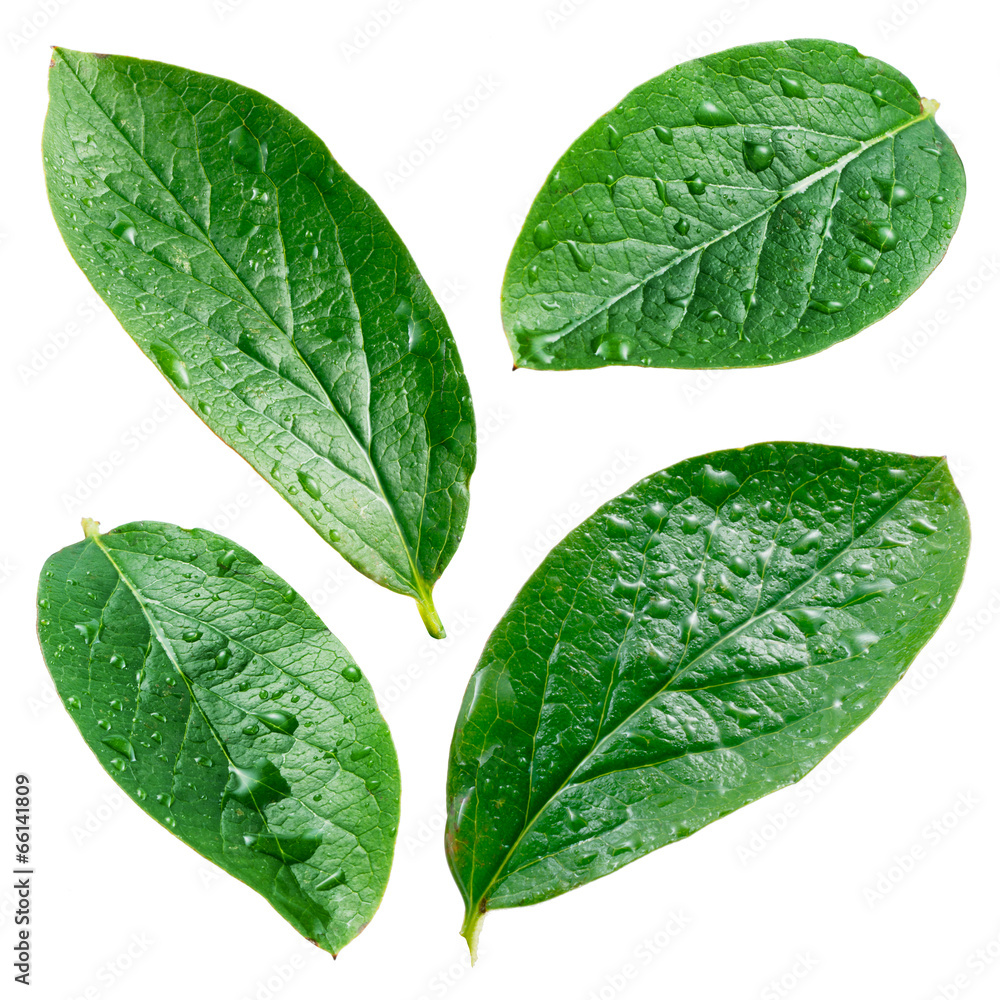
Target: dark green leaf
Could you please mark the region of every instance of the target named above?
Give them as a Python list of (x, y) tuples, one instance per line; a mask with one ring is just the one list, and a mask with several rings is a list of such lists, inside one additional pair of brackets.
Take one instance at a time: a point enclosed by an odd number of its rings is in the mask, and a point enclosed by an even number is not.
[(86, 539), (53, 555), (44, 565), (38, 597), (40, 645), (60, 696), (100, 764), (134, 801), (191, 847), (264, 896), (300, 932), (334, 955), (363, 929), (377, 909), (388, 878), (399, 815), (399, 775), (393, 744), (370, 687), (351, 657), (297, 593), (246, 550), (213, 533), (154, 522), (132, 523), (100, 536), (94, 522), (85, 522)]
[(873, 712), (944, 618), (959, 588), (970, 540), (966, 510), (943, 459), (780, 442), (700, 456), (655, 474), (600, 509), (551, 551), (491, 635), (465, 696), (455, 730), (449, 776), (448, 856), (467, 907), (465, 933), (472, 943), (482, 911), (542, 901), (599, 877), (803, 776)]
[(447, 322), (400, 239), (369, 196), (342, 170), (320, 139), (290, 113), (259, 93), (225, 80), (160, 63), (60, 50), (54, 56), (43, 146), (49, 195), (56, 220), (74, 258), (131, 336), (211, 429), (246, 459), (316, 530), (362, 572), (384, 586), (417, 599), (431, 634), (444, 634), (429, 595), (460, 541), (468, 506), (468, 484), (475, 460), (475, 432), (468, 388)]
[(883, 317), (923, 282), (943, 256), (960, 217), (965, 193), (964, 170), (953, 145), (934, 120), (937, 102), (922, 100), (908, 79), (887, 64), (832, 41), (802, 40), (742, 46), (679, 65), (637, 88), (582, 135), (561, 158), (534, 202), (510, 258), (503, 288), (503, 322), (518, 365), (543, 369), (575, 369), (617, 364), (686, 368), (746, 367), (787, 361), (823, 350)]

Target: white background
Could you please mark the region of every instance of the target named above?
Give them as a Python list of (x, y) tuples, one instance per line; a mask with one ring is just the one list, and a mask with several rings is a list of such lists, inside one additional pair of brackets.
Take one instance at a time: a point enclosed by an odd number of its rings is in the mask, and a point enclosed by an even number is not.
[[(503, 0), (396, 0), (384, 26), (370, 20), (389, 0), (39, 0), (6, 2), (0, 16), (3, 110), (0, 267), (5, 348), (0, 371), (4, 461), (0, 553), (4, 687), (4, 798), (18, 770), (30, 772), (34, 789), (34, 997), (126, 1000), (209, 996), (223, 1000), (332, 997), (599, 998), (995, 998), (1000, 984), (997, 722), (1000, 595), (996, 384), (998, 291), (996, 12), (972, 0), (791, 0)], [(646, 474), (698, 453), (773, 439), (809, 440), (947, 456), (972, 513), (974, 542), (965, 585), (952, 614), (884, 706), (803, 784), (784, 790), (603, 880), (541, 905), (488, 915), (472, 972), (458, 932), (462, 908), (442, 853), (443, 791), (451, 730), (463, 690), (490, 629), (549, 546), (598, 505)], [(428, 640), (412, 604), (357, 575), (188, 410), (97, 300), (66, 251), (46, 206), (40, 152), (49, 44), (154, 58), (231, 78), (268, 94), (303, 118), (388, 214), (444, 305), (471, 381), (482, 440), (465, 540), (435, 592), (451, 639)], [(968, 170), (968, 202), (950, 253), (926, 284), (886, 320), (826, 352), (785, 366), (716, 374), (623, 368), (559, 374), (512, 370), (497, 302), (505, 261), (528, 206), (556, 158), (583, 129), (633, 87), (683, 59), (745, 42), (814, 36), (844, 40), (895, 65), (942, 105), (937, 119), (956, 142)], [(138, 518), (213, 528), (247, 546), (306, 596), (367, 672), (391, 726), (403, 766), (403, 812), (393, 876), (375, 921), (335, 962), (303, 940), (252, 891), (212, 867), (118, 794), (56, 699), (34, 640), (34, 586), (43, 558), (79, 538), (82, 514), (111, 527)], [(11, 892), (0, 888), (4, 981), (11, 977)], [(75, 488), (116, 450), (124, 457), (80, 503)], [(438, 127), (446, 137), (418, 167), (420, 143)]]

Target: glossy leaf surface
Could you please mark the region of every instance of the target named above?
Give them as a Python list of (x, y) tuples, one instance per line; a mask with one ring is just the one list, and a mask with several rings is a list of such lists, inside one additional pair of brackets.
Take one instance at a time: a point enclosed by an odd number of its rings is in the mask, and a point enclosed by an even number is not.
[(376, 910), (388, 879), (399, 815), (399, 777), (394, 747), (369, 685), (352, 658), (298, 594), (248, 552), (214, 533), (140, 521), (98, 536), (94, 522), (85, 522), (88, 538), (53, 555), (44, 565), (38, 593), (39, 634), (43, 653), (61, 699), (102, 767), (141, 808), (198, 852), (261, 894), (301, 933), (334, 955), (363, 929)]
[(451, 748), (447, 845), (451, 868), (467, 905), (465, 932), (471, 943), (482, 911), (542, 901), (598, 878), (804, 775), (873, 712), (941, 622), (960, 586), (969, 543), (968, 516), (943, 459), (779, 442), (701, 456), (654, 474), (600, 509), (552, 550), (493, 631), (466, 692)]
[(741, 46), (679, 65), (638, 87), (579, 137), (556, 165), (533, 204), (509, 262), (502, 293), (503, 321), (517, 365), (543, 369), (575, 369), (617, 364), (686, 368), (742, 367), (774, 364), (815, 353), (852, 335), (887, 314), (923, 282), (945, 253), (964, 204), (965, 182), (961, 160), (934, 118), (937, 102), (923, 100), (909, 80), (889, 65), (833, 41), (801, 40)]
[(166, 64), (55, 50), (43, 147), (49, 196), (56, 220), (74, 259), (135, 341), (212, 431), (238, 452), (330, 543), (362, 572), (388, 588), (417, 598), (430, 632), (442, 631), (429, 594), (460, 541), (468, 506), (468, 484), (475, 460), (474, 414), (460, 360), (445, 318), (397, 234), (368, 195), (345, 173), (319, 138), (290, 113), (263, 95), (228, 81)]

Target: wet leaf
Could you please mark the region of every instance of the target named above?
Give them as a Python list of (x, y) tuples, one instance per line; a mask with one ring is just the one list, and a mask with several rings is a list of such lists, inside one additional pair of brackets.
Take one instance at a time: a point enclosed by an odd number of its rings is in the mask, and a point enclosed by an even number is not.
[(290, 113), (265, 96), (229, 81), (165, 64), (56, 49), (50, 74), (50, 104), (44, 134), (45, 170), (52, 210), (71, 254), (127, 331), (200, 418), (244, 458), (351, 564), (381, 585), (415, 598), (431, 634), (443, 635), (430, 593), (460, 542), (468, 506), (468, 484), (475, 460), (475, 431), (468, 388), (447, 322), (402, 242), (373, 201), (342, 169), (319, 138)]
[(943, 459), (806, 444), (772, 443), (697, 457), (656, 473), (598, 510), (551, 551), (492, 633), (465, 694), (454, 734), (448, 783), (447, 855), (467, 908), (464, 932), (472, 944), (483, 911), (538, 902), (599, 878), (805, 775), (877, 707), (942, 621), (960, 586), (969, 544), (968, 515)]
[(192, 848), (264, 896), (299, 932), (334, 955), (363, 929), (378, 907), (388, 877), (399, 816), (399, 775), (393, 743), (369, 685), (346, 650), (298, 595), (246, 550), (213, 533), (142, 521), (99, 535), (95, 522), (85, 522), (87, 538), (56, 553), (45, 563), (38, 591), (39, 636), (43, 653), (61, 699), (99, 763), (135, 803)]
[(942, 258), (957, 225), (965, 198), (964, 168), (951, 142), (935, 121), (936, 101), (923, 100), (907, 78), (883, 62), (845, 45), (819, 39), (745, 45), (682, 64), (639, 86), (579, 137), (556, 165), (533, 204), (509, 261), (502, 294), (503, 322), (517, 365), (542, 369), (574, 369), (616, 364), (685, 368), (717, 368), (768, 365), (809, 355), (847, 338), (887, 314), (920, 285)]

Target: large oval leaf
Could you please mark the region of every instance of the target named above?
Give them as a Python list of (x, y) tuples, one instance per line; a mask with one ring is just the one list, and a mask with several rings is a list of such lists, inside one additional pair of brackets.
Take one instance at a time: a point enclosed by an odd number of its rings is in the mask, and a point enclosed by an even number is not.
[(207, 425), (246, 459), (312, 526), (359, 570), (387, 588), (416, 597), (431, 634), (444, 634), (429, 595), (463, 534), (476, 451), (472, 407), (459, 357), (445, 318), (400, 239), (370, 197), (343, 171), (320, 139), (290, 113), (263, 95), (226, 80), (159, 63), (61, 50), (54, 52), (44, 142), (46, 176), (53, 213), (72, 255), (125, 328)]
[(347, 651), (292, 589), (246, 550), (213, 533), (142, 521), (99, 535), (93, 522), (85, 522), (88, 538), (53, 555), (45, 564), (38, 591), (39, 631), (42, 650), (60, 696), (102, 767), (137, 804), (197, 851), (263, 895), (298, 931), (334, 955), (363, 929), (378, 906), (388, 878), (399, 815), (399, 775), (393, 743), (368, 683)]
[(887, 64), (832, 41), (802, 40), (741, 46), (680, 65), (640, 86), (578, 138), (557, 164), (534, 203), (510, 258), (503, 288), (503, 322), (518, 366), (569, 370), (615, 364), (710, 368), (767, 365), (809, 355), (850, 336), (890, 312), (923, 281), (944, 255), (965, 201), (964, 171), (954, 147), (934, 119), (935, 101), (923, 101), (909, 80)]
[(447, 855), (467, 906), (465, 933), (471, 941), (484, 910), (537, 902), (587, 883), (803, 776), (875, 709), (943, 619), (959, 588), (969, 543), (968, 516), (943, 459), (780, 442), (701, 456), (655, 474), (600, 509), (551, 551), (494, 630), (469, 685), (454, 734), (448, 784)]

